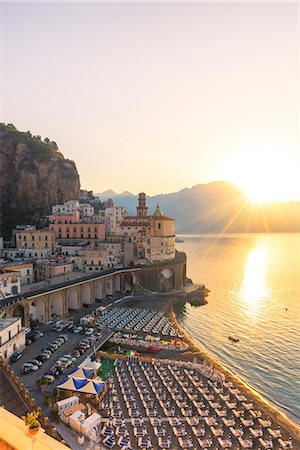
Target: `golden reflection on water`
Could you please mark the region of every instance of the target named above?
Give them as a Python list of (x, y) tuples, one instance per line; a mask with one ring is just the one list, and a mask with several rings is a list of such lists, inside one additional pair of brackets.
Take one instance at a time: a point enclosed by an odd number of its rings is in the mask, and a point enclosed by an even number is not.
[(267, 293), (266, 282), (266, 250), (262, 248), (256, 248), (249, 253), (245, 266), (244, 277), (242, 285), (242, 296), (244, 300), (245, 304), (245, 312), (248, 314), (255, 313), (255, 310), (260, 306), (261, 300), (265, 298)]

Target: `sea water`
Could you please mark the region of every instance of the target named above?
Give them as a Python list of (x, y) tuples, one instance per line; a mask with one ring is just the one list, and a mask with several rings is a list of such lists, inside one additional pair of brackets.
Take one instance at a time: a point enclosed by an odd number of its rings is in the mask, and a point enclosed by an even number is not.
[[(198, 341), (208, 352), (215, 356), (227, 367), (236, 373), (266, 398), (280, 407), (295, 421), (300, 422), (300, 233), (280, 234), (229, 234), (221, 236), (217, 235), (179, 235), (185, 242), (177, 244), (177, 249), (186, 252), (188, 260), (187, 267), (187, 274), (195, 283), (204, 283), (210, 291), (207, 306), (195, 307), (188, 304), (177, 309), (179, 321), (194, 339)], [(234, 343), (227, 338), (232, 335), (239, 338), (239, 343)]]

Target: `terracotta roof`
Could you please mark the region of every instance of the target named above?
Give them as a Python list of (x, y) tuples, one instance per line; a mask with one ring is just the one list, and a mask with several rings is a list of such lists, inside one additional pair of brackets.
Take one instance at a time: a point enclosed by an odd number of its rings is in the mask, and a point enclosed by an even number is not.
[(158, 221), (164, 220), (175, 221), (174, 219), (163, 215), (159, 216), (155, 216), (154, 219), (156, 220), (160, 220)]

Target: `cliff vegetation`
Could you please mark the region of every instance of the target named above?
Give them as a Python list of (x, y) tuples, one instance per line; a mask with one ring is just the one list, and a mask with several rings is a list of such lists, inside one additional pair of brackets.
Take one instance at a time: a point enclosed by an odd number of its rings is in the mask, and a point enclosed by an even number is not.
[(79, 198), (80, 183), (79, 176), (74, 162), (64, 158), (56, 143), (47, 138), (42, 140), (41, 136), (33, 136), (30, 131), (24, 132), (18, 131), (13, 124), (7, 124), (0, 123), (0, 193), (1, 197), (0, 226), (0, 235), (9, 238), (12, 230), (17, 224), (28, 224), (39, 223), (53, 204), (62, 203), (67, 200)]

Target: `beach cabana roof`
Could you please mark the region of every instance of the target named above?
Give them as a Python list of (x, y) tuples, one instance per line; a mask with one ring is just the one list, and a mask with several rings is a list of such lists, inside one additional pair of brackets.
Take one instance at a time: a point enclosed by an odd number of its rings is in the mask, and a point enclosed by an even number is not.
[(85, 378), (77, 378), (68, 376), (61, 384), (56, 387), (59, 389), (61, 389), (74, 391), (89, 394), (94, 394), (96, 395), (100, 393), (103, 389), (105, 385), (105, 382), (101, 381), (95, 381)]
[(92, 362), (88, 362), (84, 367), (84, 369), (88, 370), (92, 370), (94, 371), (98, 370), (101, 366), (101, 363), (94, 361), (90, 361)]
[(79, 368), (75, 368), (69, 375), (70, 377), (81, 378), (91, 378), (94, 373), (94, 369), (87, 369), (83, 367), (77, 367)]
[(85, 378), (76, 378), (67, 376), (69, 377), (65, 378), (61, 384), (56, 387), (59, 389), (63, 389), (80, 392), (83, 387), (89, 382), (89, 380)]
[(103, 389), (105, 385), (105, 382), (101, 381), (99, 381), (89, 380), (87, 384), (80, 389), (80, 392), (84, 393), (95, 394), (99, 394)]

